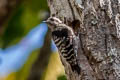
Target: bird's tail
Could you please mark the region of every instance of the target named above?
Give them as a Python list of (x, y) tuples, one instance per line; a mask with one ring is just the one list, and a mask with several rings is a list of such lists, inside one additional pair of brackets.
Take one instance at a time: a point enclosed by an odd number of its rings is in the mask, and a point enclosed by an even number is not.
[(79, 65), (77, 64), (73, 65), (71, 65), (72, 71), (77, 72), (79, 75), (81, 70)]

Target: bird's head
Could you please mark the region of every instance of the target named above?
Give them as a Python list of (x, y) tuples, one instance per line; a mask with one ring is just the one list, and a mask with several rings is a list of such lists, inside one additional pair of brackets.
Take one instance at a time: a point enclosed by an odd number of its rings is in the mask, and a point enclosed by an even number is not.
[(49, 28), (53, 29), (57, 27), (57, 25), (61, 24), (63, 22), (58, 18), (54, 17), (50, 17), (45, 21), (43, 22), (46, 22)]

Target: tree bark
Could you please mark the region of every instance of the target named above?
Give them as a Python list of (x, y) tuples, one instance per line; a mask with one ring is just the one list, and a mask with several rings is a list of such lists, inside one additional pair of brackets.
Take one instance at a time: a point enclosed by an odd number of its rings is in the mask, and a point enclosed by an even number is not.
[[(82, 70), (81, 69), (81, 74), (79, 75), (71, 71), (71, 69), (69, 66), (61, 56), (61, 60), (64, 66), (66, 75), (68, 80), (120, 80), (120, 0), (48, 0), (48, 5), (50, 9), (51, 15), (51, 16), (54, 15), (59, 18), (66, 24), (73, 28), (76, 34), (79, 35), (79, 48), (78, 57), (80, 66)], [(70, 24), (76, 20), (79, 20), (80, 24), (79, 26), (71, 26)]]

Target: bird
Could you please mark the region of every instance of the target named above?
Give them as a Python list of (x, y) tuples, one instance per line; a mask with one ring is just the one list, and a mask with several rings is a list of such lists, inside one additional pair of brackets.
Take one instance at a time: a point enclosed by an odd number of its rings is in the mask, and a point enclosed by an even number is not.
[(50, 17), (45, 21), (43, 22), (46, 22), (52, 33), (52, 38), (54, 42), (58, 49), (60, 56), (61, 54), (66, 61), (71, 67), (72, 71), (77, 72), (79, 75), (81, 70), (79, 65), (78, 63), (77, 56), (78, 50), (77, 52), (78, 48), (78, 44), (77, 37), (74, 32), (72, 28), (69, 26), (63, 23), (59, 18), (55, 17)]

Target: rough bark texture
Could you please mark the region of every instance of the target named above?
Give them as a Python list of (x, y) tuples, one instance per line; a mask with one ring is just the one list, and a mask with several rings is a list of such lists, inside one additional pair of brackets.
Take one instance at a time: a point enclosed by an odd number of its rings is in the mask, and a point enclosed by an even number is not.
[(67, 77), (68, 80), (120, 80), (120, 0), (48, 0), (48, 4), (50, 9), (51, 15), (54, 15), (62, 20), (65, 24), (69, 25), (70, 24), (75, 20), (79, 20), (80, 21), (80, 25), (78, 26), (72, 26), (75, 31), (78, 35), (79, 33), (80, 40), (80, 44), (78, 56), (79, 62), (80, 65), (82, 70), (80, 75), (75, 74), (77, 73), (72, 72), (70, 67), (69, 66), (61, 56), (61, 60), (65, 68), (65, 70)]

